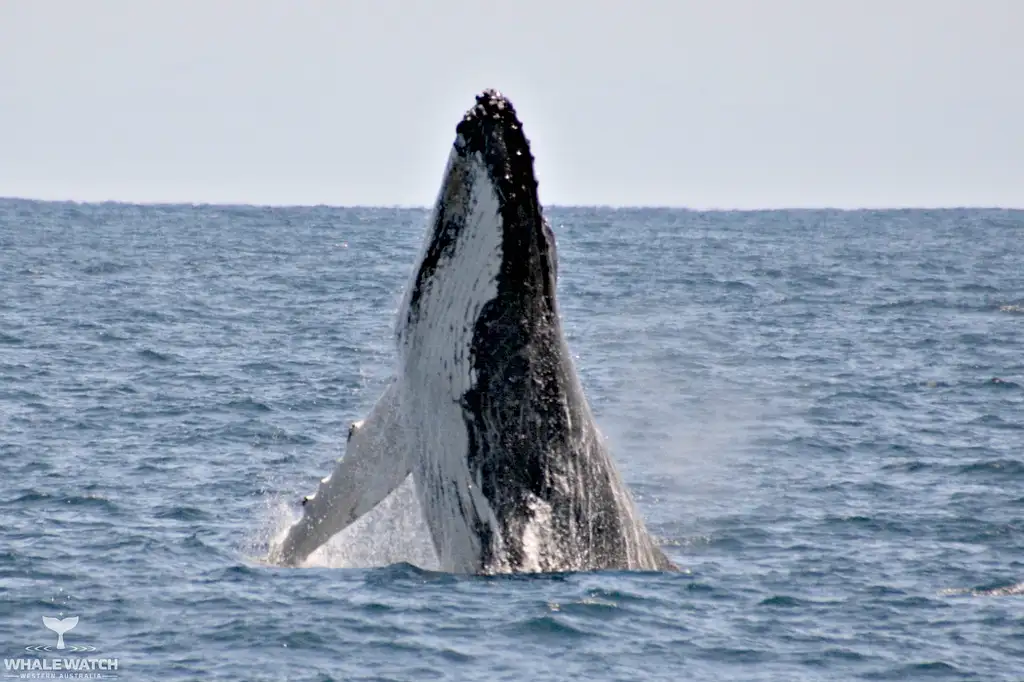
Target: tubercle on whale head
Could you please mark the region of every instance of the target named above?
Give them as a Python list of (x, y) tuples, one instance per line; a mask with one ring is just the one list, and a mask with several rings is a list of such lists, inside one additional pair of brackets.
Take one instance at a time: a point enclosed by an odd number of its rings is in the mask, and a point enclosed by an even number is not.
[(526, 202), (539, 211), (537, 199), (537, 183), (534, 173), (534, 159), (521, 122), (511, 102), (497, 90), (489, 89), (476, 96), (476, 104), (465, 113), (462, 120), (457, 126), (454, 146), (457, 153), (464, 157), (474, 153), (480, 154), (499, 192), (499, 198), (503, 203), (516, 202)]

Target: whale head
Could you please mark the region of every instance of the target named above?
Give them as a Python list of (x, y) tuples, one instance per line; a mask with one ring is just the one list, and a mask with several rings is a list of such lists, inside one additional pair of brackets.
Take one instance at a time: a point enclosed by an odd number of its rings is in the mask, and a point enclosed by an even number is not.
[[(395, 324), (406, 414), (413, 415), (417, 442), (416, 461), (427, 459), (428, 480), (417, 479), (421, 495), (436, 502), (425, 505), (431, 527), (443, 527), (454, 517), (466, 520), (479, 540), (480, 566), (523, 567), (523, 526), (552, 494), (557, 479), (565, 479), (577, 458), (571, 453), (588, 421), (570, 419), (571, 410), (586, 410), (559, 321), (556, 302), (557, 257), (554, 237), (540, 206), (530, 145), (512, 103), (500, 93), (484, 91), (459, 122), (425, 240)], [(435, 544), (442, 555), (465, 556), (473, 552), (449, 549), (467, 535), (461, 530), (435, 531)]]
[(481, 93), (456, 128), (456, 137), (451, 150), (423, 249), (398, 317), (396, 330), (401, 348), (412, 338), (454, 333), (468, 343), (485, 305), (498, 299), (503, 311), (528, 307), (549, 316), (554, 314), (556, 268), (555, 239), (540, 206), (531, 148), (511, 101), (493, 89)]

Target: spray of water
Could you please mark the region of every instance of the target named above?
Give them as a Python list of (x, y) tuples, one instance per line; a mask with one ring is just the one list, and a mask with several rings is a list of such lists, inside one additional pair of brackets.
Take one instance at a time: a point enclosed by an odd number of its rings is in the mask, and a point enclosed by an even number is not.
[[(729, 507), (752, 482), (748, 463), (744, 463), (752, 433), (765, 416), (765, 408), (746, 398), (718, 393), (683, 406), (671, 400), (669, 387), (652, 395), (650, 378), (638, 382), (636, 392), (626, 387), (613, 402), (606, 403), (598, 421), (649, 525), (664, 544), (685, 545), (704, 537), (702, 519)], [(340, 568), (378, 567), (402, 562), (437, 571), (439, 564), (411, 476), (376, 507), (311, 554), (302, 565), (309, 567)], [(266, 553), (259, 550), (280, 542), (288, 528), (302, 516), (295, 495), (270, 498), (254, 543), (254, 555)], [(542, 570), (558, 549), (542, 509), (538, 509), (523, 531), (525, 552), (536, 558), (534, 570)], [(572, 566), (574, 562), (562, 556), (562, 565)]]
[[(309, 567), (334, 568), (363, 568), (384, 566), (404, 562), (429, 570), (437, 570), (439, 565), (415, 491), (411, 476), (372, 510), (335, 536), (307, 558), (303, 565)], [(301, 517), (301, 511), (294, 503), (294, 495), (289, 502), (281, 498), (270, 499), (259, 535), (263, 541), (259, 544), (264, 547), (280, 542), (288, 528)]]
[(779, 409), (733, 387), (675, 381), (639, 370), (628, 377), (620, 377), (613, 395), (599, 407), (598, 421), (650, 528), (664, 545), (686, 545), (707, 540), (709, 519), (735, 512), (737, 501), (749, 499), (763, 481), (762, 462), (755, 445), (761, 431), (778, 416)]

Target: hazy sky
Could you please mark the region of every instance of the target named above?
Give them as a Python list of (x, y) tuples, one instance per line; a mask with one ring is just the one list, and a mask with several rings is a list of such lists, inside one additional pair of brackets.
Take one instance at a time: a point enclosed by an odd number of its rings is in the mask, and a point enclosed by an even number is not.
[(434, 200), (456, 124), (479, 90), (495, 86), (513, 99), (533, 144), (543, 202), (553, 204), (665, 205), (699, 207), (1024, 205), (1024, 3), (1020, 0), (750, 1), (412, 1), (0, 0), (0, 196), (87, 200), (428, 205)]

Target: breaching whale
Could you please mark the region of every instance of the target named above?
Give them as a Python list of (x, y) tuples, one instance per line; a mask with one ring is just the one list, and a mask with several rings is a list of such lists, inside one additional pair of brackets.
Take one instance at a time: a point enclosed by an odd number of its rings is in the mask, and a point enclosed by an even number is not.
[(272, 547), (270, 560), (285, 565), (299, 564), (336, 533), (373, 508), (411, 474), (442, 571), (465, 573), (542, 572), (603, 569), (676, 570), (648, 533), (595, 424), (562, 331), (556, 301), (557, 256), (554, 235), (542, 213), (529, 143), (511, 102), (490, 89), (481, 94), (456, 128), (456, 134), (422, 251), (396, 319), (397, 363), (395, 375), (366, 419), (350, 427), (344, 458), (303, 504), (303, 514)]

